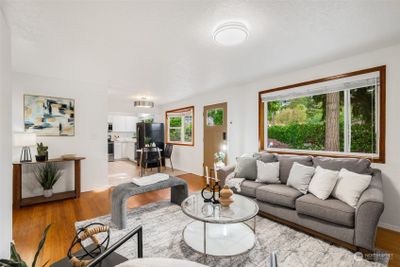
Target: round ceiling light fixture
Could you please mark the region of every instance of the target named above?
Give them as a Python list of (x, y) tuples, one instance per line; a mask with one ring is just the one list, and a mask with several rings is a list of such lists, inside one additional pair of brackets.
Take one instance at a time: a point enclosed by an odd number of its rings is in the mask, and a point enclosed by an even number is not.
[(213, 39), (218, 43), (225, 46), (232, 46), (237, 45), (247, 40), (248, 38), (249, 32), (247, 26), (240, 22), (227, 22), (217, 27), (213, 35)]
[(141, 98), (141, 100), (135, 100), (134, 103), (134, 107), (137, 108), (153, 108), (154, 106), (154, 102), (150, 101), (147, 101), (145, 97)]

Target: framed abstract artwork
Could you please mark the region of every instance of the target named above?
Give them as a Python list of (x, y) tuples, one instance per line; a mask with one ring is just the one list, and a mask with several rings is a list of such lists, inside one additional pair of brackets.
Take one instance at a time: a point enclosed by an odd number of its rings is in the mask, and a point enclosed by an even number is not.
[(75, 100), (66, 98), (31, 95), (24, 95), (24, 125), (25, 131), (33, 132), (40, 136), (75, 136)]

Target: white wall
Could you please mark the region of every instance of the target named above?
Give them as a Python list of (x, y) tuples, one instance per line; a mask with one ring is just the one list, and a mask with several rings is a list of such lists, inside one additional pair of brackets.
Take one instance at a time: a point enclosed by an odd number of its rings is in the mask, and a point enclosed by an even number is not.
[(374, 164), (374, 167), (380, 168), (383, 172), (385, 209), (380, 222), (381, 226), (400, 231), (400, 158), (399, 154), (400, 148), (400, 121), (398, 117), (399, 112), (400, 90), (400, 45), (390, 47), (308, 68), (274, 77), (270, 77), (256, 82), (235, 87), (223, 88), (217, 91), (204, 94), (163, 106), (163, 111), (190, 105), (195, 105), (195, 147), (175, 146), (173, 156), (174, 166), (179, 169), (198, 174), (202, 174), (203, 150), (203, 134), (202, 113), (204, 105), (228, 101), (228, 142), (229, 146), (228, 159), (232, 163), (235, 157), (246, 152), (258, 150), (258, 92), (267, 89), (296, 83), (328, 76), (381, 65), (387, 65), (387, 104), (386, 117), (387, 121), (386, 142), (386, 164)]
[[(75, 136), (71, 137), (38, 137), (38, 141), (42, 142), (49, 147), (49, 156), (52, 158), (71, 153), (87, 158), (82, 161), (81, 172), (81, 179), (82, 191), (86, 191), (107, 186), (107, 107), (108, 103), (107, 92), (107, 88), (98, 85), (39, 76), (19, 73), (13, 73), (12, 112), (12, 128), (14, 132), (23, 131), (23, 94), (29, 94), (62, 97), (75, 99)], [(23, 197), (38, 195), (42, 194), (42, 190), (35, 180), (31, 169), (27, 168), (23, 170)], [(63, 167), (65, 169), (64, 175), (54, 188), (55, 192), (69, 190), (73, 188), (73, 170), (72, 163), (65, 163)], [(13, 150), (13, 158), (18, 160), (20, 150), (15, 148)], [(31, 151), (36, 153), (35, 146)]]
[(11, 59), (10, 36), (10, 32), (1, 8), (0, 6), (0, 97), (0, 121), (1, 125), (0, 134), (0, 145), (1, 149), (0, 154), (0, 177), (1, 181), (0, 192), (1, 199), (0, 202), (0, 237), (0, 258), (8, 258), (9, 254), (10, 242), (12, 238), (12, 198), (11, 155), (12, 145), (11, 120), (11, 116), (9, 115), (11, 111)]

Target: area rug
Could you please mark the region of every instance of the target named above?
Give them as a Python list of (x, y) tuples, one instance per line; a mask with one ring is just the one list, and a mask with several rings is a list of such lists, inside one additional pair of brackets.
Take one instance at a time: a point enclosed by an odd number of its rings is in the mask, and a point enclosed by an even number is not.
[[(252, 250), (245, 254), (229, 257), (222, 257), (204, 256), (188, 247), (182, 239), (182, 232), (185, 226), (193, 220), (185, 215), (181, 210), (180, 206), (172, 204), (168, 201), (153, 203), (128, 211), (128, 227), (124, 230), (119, 230), (112, 224), (110, 215), (100, 217), (85, 221), (76, 222), (76, 229), (92, 222), (98, 222), (110, 225), (111, 229), (111, 243), (115, 242), (139, 225), (143, 225), (144, 257), (162, 257), (182, 259), (186, 259), (211, 266), (269, 266), (271, 252), (276, 250), (278, 258), (278, 266), (300, 267), (321, 266), (387, 266), (389, 255), (379, 256), (379, 262), (373, 262), (362, 259), (348, 250), (333, 245), (262, 217), (257, 217), (256, 244)], [(117, 249), (120, 254), (130, 259), (137, 258), (136, 237)]]

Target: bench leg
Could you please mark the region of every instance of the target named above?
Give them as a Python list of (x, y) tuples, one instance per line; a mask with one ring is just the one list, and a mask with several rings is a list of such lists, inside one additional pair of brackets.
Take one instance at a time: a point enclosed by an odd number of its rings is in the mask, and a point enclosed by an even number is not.
[(188, 188), (187, 184), (183, 184), (185, 185), (179, 185), (172, 187), (171, 188), (171, 202), (176, 204), (179, 205), (181, 204), (183, 200), (185, 200), (188, 196)]
[(126, 202), (127, 201), (118, 199), (117, 200), (118, 196), (114, 197), (116, 198), (115, 200), (113, 195), (112, 200), (112, 206), (111, 221), (119, 228), (117, 229), (122, 229), (126, 228), (127, 220), (126, 215), (127, 217), (127, 213)]

